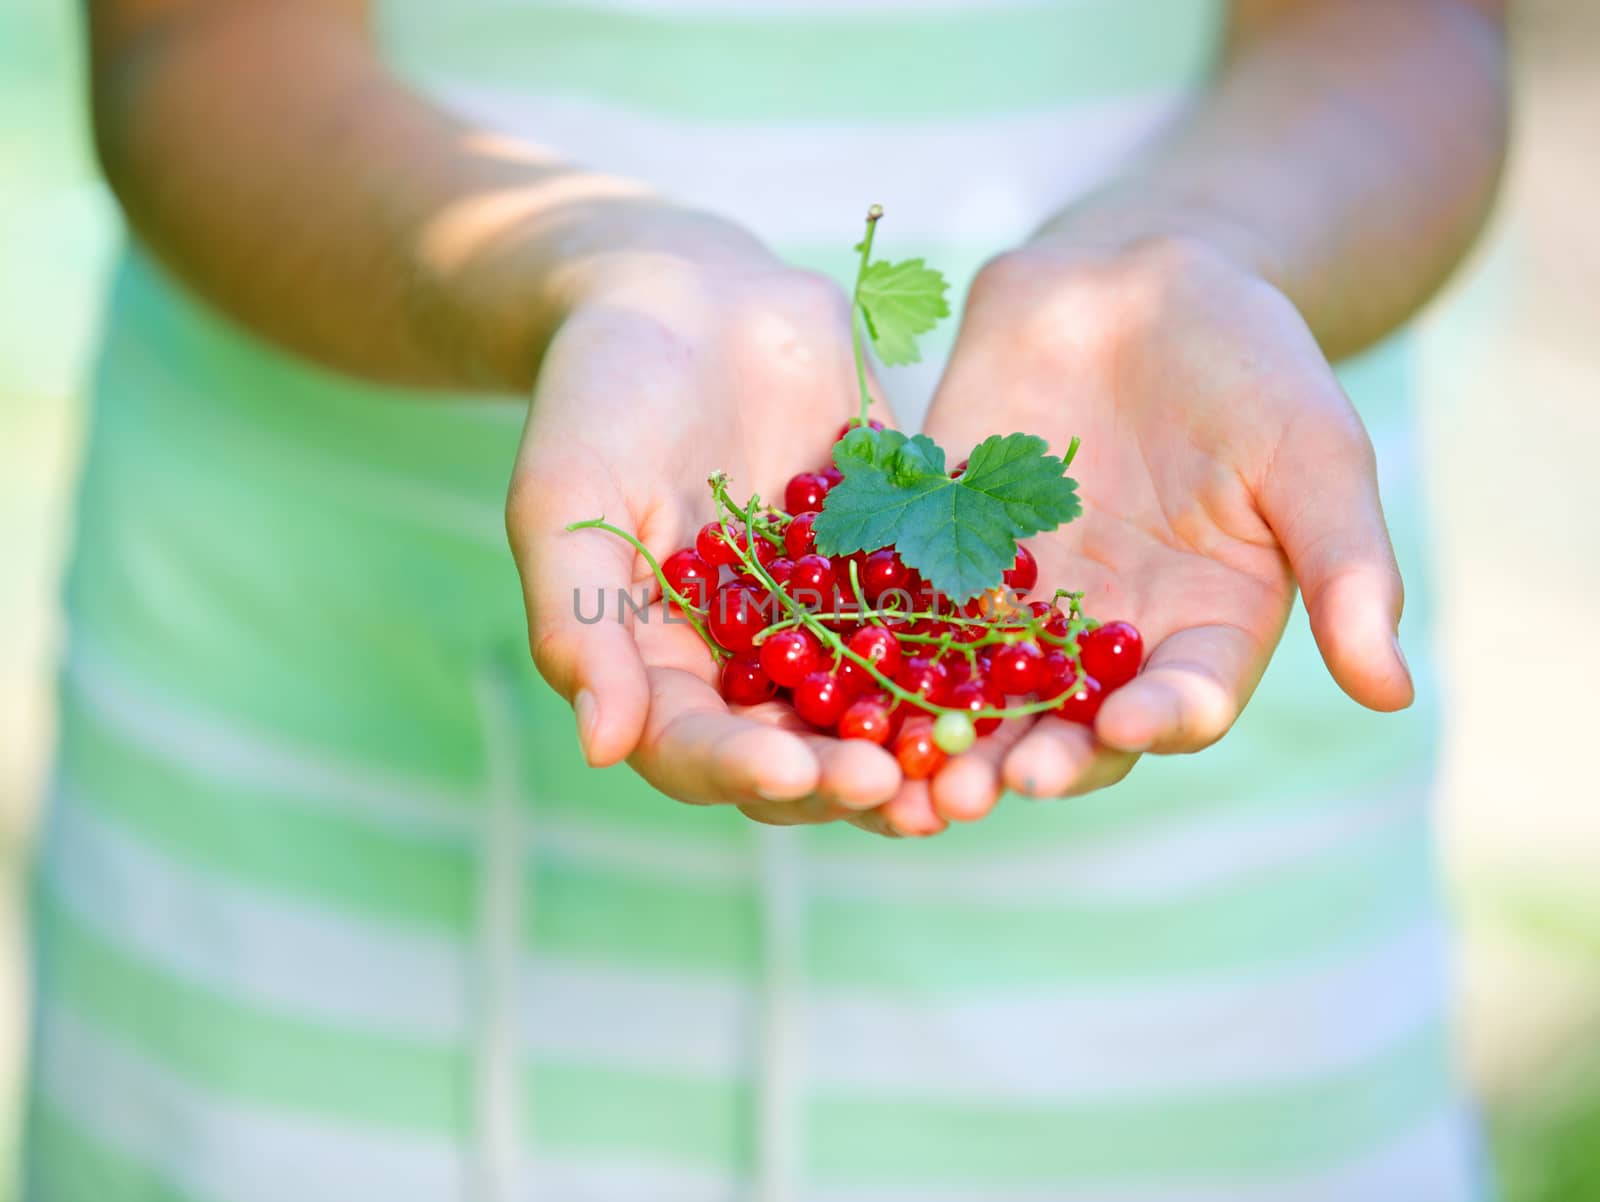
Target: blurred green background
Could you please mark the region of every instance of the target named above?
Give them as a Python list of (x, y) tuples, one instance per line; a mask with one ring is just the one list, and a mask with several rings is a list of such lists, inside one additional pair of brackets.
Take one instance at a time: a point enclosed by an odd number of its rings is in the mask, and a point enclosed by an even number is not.
[[(1507, 1202), (1600, 1202), (1600, 793), (1592, 736), (1600, 671), (1600, 474), (1591, 466), (1600, 438), (1600, 34), (1600, 4), (1592, 0), (1522, 0), (1515, 19), (1518, 102), (1513, 160), (1496, 223), (1471, 265), (1422, 321), (1430, 481), (1436, 501), (1453, 708), (1439, 807), (1443, 846), (1461, 926), (1462, 1058), (1488, 1112)], [(25, 1056), (27, 991), (22, 929), (29, 841), (51, 744), (50, 673), (60, 634), (55, 599), (80, 427), (79, 386), (93, 333), (102, 278), (118, 234), (116, 211), (96, 177), (84, 115), (77, 4), (70, 0), (3, 0), (0, 10), (0, 1184), (0, 1198), (9, 1197), (19, 1074)]]

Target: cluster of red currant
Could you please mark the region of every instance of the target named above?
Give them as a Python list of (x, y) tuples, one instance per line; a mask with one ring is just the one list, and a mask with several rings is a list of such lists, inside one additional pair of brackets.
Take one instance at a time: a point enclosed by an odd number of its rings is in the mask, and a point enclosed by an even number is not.
[(787, 484), (783, 511), (762, 507), (754, 497), (742, 510), (732, 505), (723, 476), (710, 479), (720, 516), (699, 531), (694, 543), (654, 565), (666, 599), (681, 609), (720, 662), (721, 693), (731, 704), (754, 705), (785, 695), (799, 717), (820, 730), (891, 746), (907, 778), (924, 779), (1008, 717), (1047, 712), (1090, 725), (1105, 696), (1137, 675), (1143, 650), (1140, 632), (1127, 622), (1099, 623), (1081, 613), (1081, 595), (1059, 590), (1050, 601), (1025, 599), (1038, 582), (1034, 555), (1022, 544), (1003, 584), (960, 605), (934, 590), (889, 547), (830, 558), (817, 553), (811, 526), (841, 474), (833, 467), (797, 475)]

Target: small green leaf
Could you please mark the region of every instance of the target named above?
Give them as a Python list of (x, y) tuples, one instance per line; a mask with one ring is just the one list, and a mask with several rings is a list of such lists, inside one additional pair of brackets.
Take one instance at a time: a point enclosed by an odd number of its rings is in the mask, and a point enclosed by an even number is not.
[(926, 266), (922, 258), (896, 263), (872, 262), (860, 276), (857, 297), (871, 339), (881, 361), (888, 366), (908, 364), (921, 360), (915, 340), (935, 327), (950, 311), (945, 295), (949, 285), (941, 273)]
[(947, 475), (944, 451), (927, 436), (857, 428), (835, 448), (834, 460), (845, 479), (831, 490), (813, 527), (819, 552), (831, 556), (895, 545), (903, 561), (938, 589), (959, 602), (1001, 584), (1004, 571), (1015, 561), (1017, 540), (1068, 523), (1082, 512), (1074, 481), (1065, 477), (1062, 459), (1048, 455), (1045, 440), (1028, 434), (993, 435), (975, 448), (959, 480)]

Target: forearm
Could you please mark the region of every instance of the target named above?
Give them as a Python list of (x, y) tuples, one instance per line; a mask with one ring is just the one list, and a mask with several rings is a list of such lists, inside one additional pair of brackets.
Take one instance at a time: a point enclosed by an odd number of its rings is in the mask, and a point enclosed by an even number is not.
[(421, 386), (524, 390), (532, 380), (540, 351), (574, 294), (604, 259), (629, 250), (675, 252), (730, 236), (720, 223), (669, 208), (629, 181), (576, 170), (539, 149), (456, 122), (404, 88), (372, 56), (362, 18), (325, 0), (168, 4), (166, 14), (152, 19), (134, 3), (103, 3), (93, 11), (96, 134), (104, 167), (136, 233), (177, 275), (258, 334), (336, 368), (376, 379)]
[(1113, 184), (1054, 218), (1042, 238), (1109, 251), (1161, 235), (1197, 239), (1274, 284), (1296, 304), (1331, 358), (1354, 352), (1398, 326), (1428, 298), (1466, 251), (1488, 212), (1503, 157), (1506, 128), (1506, 87), (1502, 29), (1489, 4), (1450, 0), (1267, 0), (1280, 11), (1239, 37), (1216, 89), (1174, 138)]

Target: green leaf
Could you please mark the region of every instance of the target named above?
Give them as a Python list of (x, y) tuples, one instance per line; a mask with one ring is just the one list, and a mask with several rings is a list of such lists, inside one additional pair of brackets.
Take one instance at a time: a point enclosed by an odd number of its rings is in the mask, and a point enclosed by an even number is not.
[(896, 430), (857, 429), (836, 446), (833, 459), (845, 478), (829, 492), (813, 527), (818, 552), (831, 556), (895, 545), (903, 561), (941, 592), (960, 602), (1002, 583), (1003, 574), (1015, 561), (1017, 540), (1068, 523), (1082, 512), (1074, 481), (1064, 476), (1063, 460), (1048, 454), (1045, 440), (1022, 433), (990, 437), (973, 450), (964, 473), (956, 480), (947, 475), (944, 450), (924, 435), (908, 436)]
[(921, 360), (914, 339), (934, 328), (950, 311), (945, 295), (949, 285), (941, 273), (926, 266), (922, 258), (896, 263), (872, 262), (860, 276), (857, 296), (871, 339), (881, 361), (888, 366), (908, 364)]

